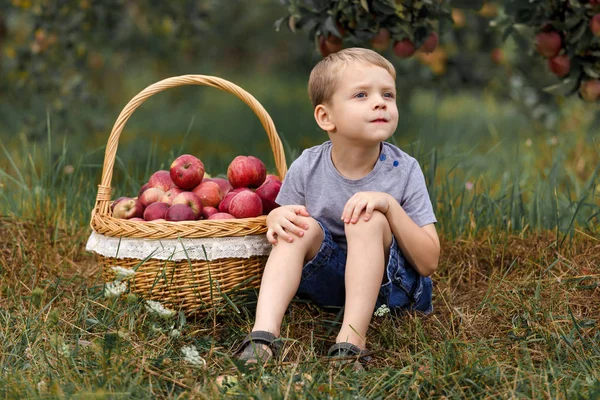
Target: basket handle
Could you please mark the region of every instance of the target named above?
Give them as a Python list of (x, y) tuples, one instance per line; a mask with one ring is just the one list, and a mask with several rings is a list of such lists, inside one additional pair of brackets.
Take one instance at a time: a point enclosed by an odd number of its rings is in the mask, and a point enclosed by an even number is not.
[(148, 86), (128, 102), (119, 115), (112, 129), (105, 152), (101, 183), (98, 187), (98, 192), (96, 200), (96, 209), (102, 213), (107, 213), (111, 194), (111, 183), (115, 159), (120, 136), (125, 124), (136, 109), (147, 99), (157, 93), (170, 88), (187, 85), (203, 85), (213, 87), (235, 95), (250, 107), (259, 119), (268, 136), (274, 156), (276, 167), (279, 176), (282, 180), (287, 172), (287, 167), (283, 147), (272, 120), (262, 105), (250, 94), (240, 87), (228, 81), (217, 77), (201, 75), (183, 75), (165, 79)]

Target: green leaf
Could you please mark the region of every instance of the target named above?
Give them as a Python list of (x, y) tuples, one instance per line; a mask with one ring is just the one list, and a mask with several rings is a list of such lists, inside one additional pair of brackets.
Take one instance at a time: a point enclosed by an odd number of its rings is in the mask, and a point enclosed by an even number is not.
[(396, 14), (396, 6), (393, 0), (375, 0), (372, 5), (373, 7), (373, 12), (377, 15), (388, 16)]
[(330, 33), (340, 38), (342, 38), (342, 34), (341, 33), (338, 29), (336, 24), (332, 16), (328, 16), (323, 25), (323, 29), (327, 32), (325, 33)]
[[(279, 32), (282, 24), (288, 17), (284, 17), (277, 19), (274, 23), (274, 27), (276, 32)], [(293, 19), (293, 17), (289, 17), (289, 20), (292, 21)], [(291, 25), (289, 26), (293, 33), (294, 31), (291, 27)]]
[(427, 38), (429, 34), (429, 30), (424, 27), (420, 27), (414, 30), (414, 44), (415, 48), (419, 48), (425, 41)]
[(584, 72), (590, 77), (596, 79), (600, 79), (600, 71), (596, 69), (589, 65), (584, 65), (583, 68)]
[(454, 8), (464, 9), (479, 10), (483, 7), (484, 3), (484, 0), (452, 0), (450, 5)]
[(570, 77), (558, 83), (544, 88), (544, 91), (553, 95), (567, 96), (577, 91), (579, 84), (578, 80), (573, 77)]
[(501, 41), (504, 42), (508, 39), (509, 36), (513, 33), (514, 29), (513, 25), (508, 25), (506, 29), (503, 32), (501, 37)]
[(368, 12), (369, 12), (369, 10), (368, 1), (366, 0), (360, 0), (360, 3), (364, 10)]

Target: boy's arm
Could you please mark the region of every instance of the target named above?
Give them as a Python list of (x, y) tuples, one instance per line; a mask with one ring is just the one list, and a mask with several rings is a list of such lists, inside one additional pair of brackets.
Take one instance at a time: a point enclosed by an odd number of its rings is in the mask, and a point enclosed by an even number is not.
[(437, 268), (440, 252), (440, 242), (434, 224), (429, 224), (419, 227), (407, 214), (397, 201), (391, 196), (389, 196), (389, 206), (388, 210), (385, 214), (388, 220), (393, 234), (398, 242), (403, 254), (407, 259), (416, 269), (419, 274), (423, 276), (429, 276), (433, 274)]

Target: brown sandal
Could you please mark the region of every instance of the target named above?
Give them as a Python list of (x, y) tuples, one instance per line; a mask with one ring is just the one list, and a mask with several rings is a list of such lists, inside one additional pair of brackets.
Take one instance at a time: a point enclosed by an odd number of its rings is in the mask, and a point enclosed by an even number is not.
[(334, 359), (338, 358), (342, 359), (336, 362), (343, 364), (353, 363), (352, 369), (355, 371), (363, 371), (366, 364), (372, 360), (371, 353), (370, 351), (361, 349), (357, 346), (347, 342), (340, 342), (331, 346), (328, 351), (328, 357)]
[[(273, 357), (278, 359), (282, 345), (281, 340), (271, 333), (266, 331), (254, 331), (247, 335), (236, 352), (234, 353), (239, 360), (245, 361), (246, 364), (249, 364), (261, 362), (263, 364)], [(267, 348), (260, 346), (265, 344)]]

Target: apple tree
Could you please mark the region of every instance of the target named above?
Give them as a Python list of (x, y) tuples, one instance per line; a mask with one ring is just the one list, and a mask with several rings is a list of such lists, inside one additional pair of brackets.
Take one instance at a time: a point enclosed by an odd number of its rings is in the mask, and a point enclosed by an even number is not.
[(213, 4), (212, 0), (186, 0), (175, 2), (152, 0), (131, 1), (127, 0), (64, 0), (58, 1), (12, 0), (0, 7), (0, 69), (0, 92), (21, 110), (29, 110), (25, 118), (25, 134), (33, 140), (45, 136), (46, 112), (51, 114), (55, 123), (67, 125), (67, 110), (72, 107), (95, 107), (103, 103), (98, 97), (109, 74), (114, 81), (119, 79), (120, 73), (111, 73), (127, 66), (127, 61), (133, 57), (153, 55), (156, 60), (168, 59), (167, 54), (196, 47), (208, 29), (207, 21)]
[[(472, 54), (465, 57), (462, 37), (468, 37), (468, 33), (456, 33), (472, 10), (481, 17), (488, 18), (484, 26), (479, 26), (468, 42), (479, 42), (474, 46), (479, 53), (489, 54), (494, 63), (500, 64), (504, 61), (500, 43), (512, 36), (519, 45), (519, 60), (545, 60), (547, 76), (555, 76), (558, 81), (545, 88), (550, 95), (569, 95), (577, 93), (586, 101), (597, 102), (600, 97), (600, 0), (549, 1), (545, 0), (500, 0), (492, 2), (481, 0), (282, 0), (289, 14), (275, 22), (277, 29), (286, 24), (293, 32), (304, 30), (322, 56), (340, 50), (344, 45), (367, 47), (380, 51), (388, 50), (399, 59), (416, 58), (429, 64), (438, 75), (461, 76), (461, 65), (469, 65), (475, 73), (463, 83), (483, 77), (488, 81), (493, 78), (495, 69), (475, 63)], [(540, 75), (524, 73), (526, 78), (536, 80)], [(453, 48), (454, 54), (449, 54), (448, 47)], [(445, 45), (448, 38), (450, 46)]]

